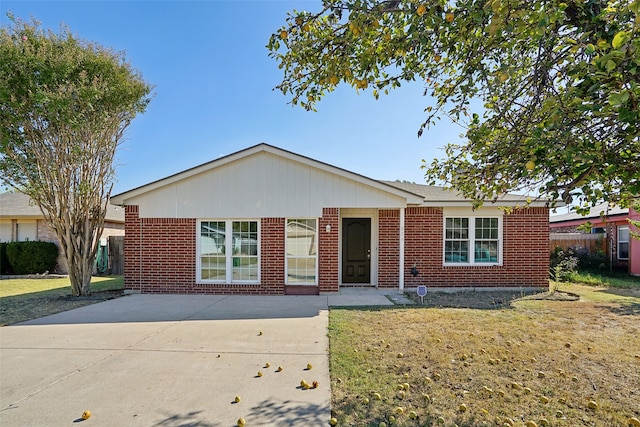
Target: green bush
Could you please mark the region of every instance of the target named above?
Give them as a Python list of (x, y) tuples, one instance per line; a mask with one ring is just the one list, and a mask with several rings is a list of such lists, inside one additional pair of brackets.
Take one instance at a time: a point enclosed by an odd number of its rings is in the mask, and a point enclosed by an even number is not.
[(0, 275), (8, 275), (13, 274), (6, 252), (7, 243), (5, 242), (0, 242)]
[(58, 255), (58, 248), (54, 243), (37, 241), (27, 241), (23, 242), (9, 242), (6, 247), (6, 252), (10, 267), (15, 274), (41, 274), (54, 269)]
[(552, 280), (563, 282), (568, 280), (571, 274), (577, 270), (579, 262), (578, 258), (575, 256), (575, 252), (570, 247), (567, 251), (563, 251), (561, 247), (556, 247), (550, 257), (550, 276)]
[(579, 266), (578, 270), (582, 272), (598, 272), (607, 271), (609, 268), (609, 261), (607, 256), (605, 252), (601, 250), (594, 253), (590, 253), (587, 249), (583, 248), (577, 248), (574, 255), (578, 258), (579, 262)]

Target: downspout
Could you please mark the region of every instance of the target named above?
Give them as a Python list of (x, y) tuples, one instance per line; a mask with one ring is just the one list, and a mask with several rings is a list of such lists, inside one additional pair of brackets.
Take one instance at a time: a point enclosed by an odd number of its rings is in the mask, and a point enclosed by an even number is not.
[(404, 291), (404, 269), (405, 247), (405, 207), (400, 208), (400, 216), (399, 239), (399, 292), (401, 295)]

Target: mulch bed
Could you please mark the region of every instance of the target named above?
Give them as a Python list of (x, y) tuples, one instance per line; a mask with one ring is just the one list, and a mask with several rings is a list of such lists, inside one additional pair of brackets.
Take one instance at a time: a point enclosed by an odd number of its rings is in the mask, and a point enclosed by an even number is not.
[(514, 301), (521, 300), (543, 300), (566, 301), (575, 301), (579, 299), (579, 295), (563, 291), (543, 292), (527, 295), (523, 295), (523, 293), (518, 291), (470, 291), (448, 292), (429, 291), (424, 298), (422, 304), (420, 297), (415, 294), (407, 294), (416, 304), (426, 307), (454, 308), (495, 309), (508, 308)]
[(105, 301), (117, 298), (123, 296), (123, 290), (109, 290), (105, 291), (92, 292), (90, 296), (81, 296), (75, 297), (70, 295), (60, 296), (57, 300), (70, 301), (94, 301), (98, 302), (101, 301)]

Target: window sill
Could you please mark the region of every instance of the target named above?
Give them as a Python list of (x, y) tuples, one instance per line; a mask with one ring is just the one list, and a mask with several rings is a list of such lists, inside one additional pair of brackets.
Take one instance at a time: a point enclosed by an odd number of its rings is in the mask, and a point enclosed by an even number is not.
[(213, 285), (234, 286), (254, 286), (262, 284), (259, 282), (232, 282), (230, 283), (222, 281), (196, 281), (197, 286), (198, 285)]
[(443, 267), (466, 267), (464, 268), (473, 267), (500, 267), (504, 264), (500, 263), (443, 263)]

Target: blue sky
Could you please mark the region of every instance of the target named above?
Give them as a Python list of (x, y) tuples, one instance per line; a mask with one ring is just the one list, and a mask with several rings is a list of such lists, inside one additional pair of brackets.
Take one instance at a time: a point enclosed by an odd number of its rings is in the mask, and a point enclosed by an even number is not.
[(418, 138), (417, 131), (424, 118), (423, 109), (434, 102), (422, 96), (423, 88), (419, 82), (406, 85), (377, 101), (367, 91), (358, 93), (345, 85), (322, 99), (316, 113), (288, 105), (288, 98), (273, 89), (283, 76), (265, 47), (271, 34), (284, 23), (287, 11), (294, 9), (316, 11), (321, 6), (319, 1), (2, 1), (0, 5), (0, 25), (7, 25), (7, 11), (24, 20), (34, 17), (46, 28), (58, 31), (62, 22), (78, 37), (124, 52), (131, 63), (154, 88), (155, 95), (146, 113), (137, 117), (128, 129), (126, 141), (120, 146), (116, 161), (117, 181), (114, 188), (116, 194), (263, 142), (313, 158), (375, 179), (425, 181), (420, 161), (443, 157), (442, 147), (447, 143), (458, 141), (462, 129), (445, 119)]

